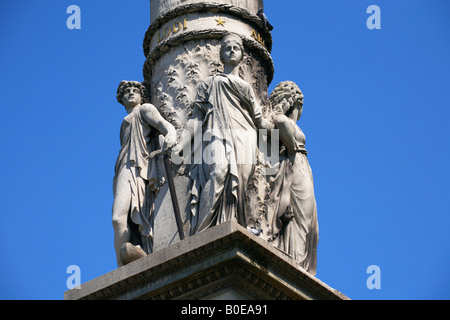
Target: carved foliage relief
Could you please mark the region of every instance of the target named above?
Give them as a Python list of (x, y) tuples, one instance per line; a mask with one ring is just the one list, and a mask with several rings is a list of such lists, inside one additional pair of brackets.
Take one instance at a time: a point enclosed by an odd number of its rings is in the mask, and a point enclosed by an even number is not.
[[(192, 104), (195, 98), (198, 84), (207, 77), (223, 71), (223, 65), (220, 60), (220, 40), (211, 39), (213, 40), (201, 40), (191, 41), (180, 46), (172, 48), (151, 66), (151, 80), (148, 84), (151, 101), (160, 111), (165, 118), (174, 125), (177, 129), (181, 129), (189, 117), (192, 110)], [(252, 85), (254, 91), (260, 105), (265, 110), (268, 105), (268, 88), (265, 71), (260, 62), (250, 53), (246, 52), (243, 61), (240, 66), (239, 76)]]

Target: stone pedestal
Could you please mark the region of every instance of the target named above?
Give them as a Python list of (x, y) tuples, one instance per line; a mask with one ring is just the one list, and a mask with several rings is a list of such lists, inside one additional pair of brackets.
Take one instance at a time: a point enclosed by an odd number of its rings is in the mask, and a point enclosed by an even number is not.
[(67, 290), (64, 295), (64, 300), (102, 300), (106, 299), (135, 300), (145, 299), (150, 300), (347, 300), (346, 296), (322, 282), (294, 264), (291, 258), (268, 243), (252, 234), (234, 222), (230, 221), (183, 240), (84, 284), (78, 289)]

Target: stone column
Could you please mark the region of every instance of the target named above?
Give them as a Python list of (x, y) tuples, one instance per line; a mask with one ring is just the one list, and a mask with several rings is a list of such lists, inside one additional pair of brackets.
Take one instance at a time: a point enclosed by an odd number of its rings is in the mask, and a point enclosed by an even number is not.
[[(263, 0), (150, 0), (151, 14), (151, 24), (146, 32), (143, 47), (146, 60), (143, 70), (144, 79), (153, 105), (157, 107), (163, 116), (181, 131), (189, 116), (196, 93), (197, 86), (201, 80), (223, 70), (223, 66), (220, 60), (220, 41), (228, 33), (236, 33), (243, 38), (245, 53), (244, 59), (240, 66), (240, 76), (253, 87), (257, 99), (263, 110), (268, 107), (268, 87), (273, 78), (274, 70), (271, 54), (272, 40), (270, 32), (263, 27), (264, 23), (257, 13), (263, 6)], [(169, 192), (166, 184), (161, 190), (156, 202), (156, 211), (154, 215), (154, 251), (158, 251), (179, 240)], [(190, 227), (189, 182), (188, 177), (178, 174), (178, 167), (173, 167), (180, 209), (184, 225), (185, 234), (189, 236)]]
[(144, 41), (144, 53), (147, 58), (144, 67), (144, 78), (147, 82), (152, 103), (157, 106), (166, 118), (179, 129), (185, 122), (195, 95), (196, 87), (199, 81), (221, 70), (222, 66), (219, 56), (220, 40), (227, 32), (236, 33), (243, 37), (246, 54), (245, 60), (241, 65), (241, 77), (252, 85), (262, 107), (266, 107), (268, 98), (268, 86), (273, 79), (274, 69), (270, 54), (272, 43), (270, 32), (263, 30), (263, 22), (257, 15), (259, 8), (263, 8), (263, 0), (151, 0), (151, 24), (146, 33)]

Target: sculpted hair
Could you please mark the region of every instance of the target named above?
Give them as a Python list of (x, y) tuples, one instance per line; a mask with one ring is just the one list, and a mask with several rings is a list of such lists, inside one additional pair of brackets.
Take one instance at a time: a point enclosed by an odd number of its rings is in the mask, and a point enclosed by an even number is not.
[(294, 82), (290, 81), (284, 81), (277, 85), (271, 94), (269, 99), (272, 109), (275, 114), (285, 114), (289, 112), (294, 106), (296, 101), (300, 103), (301, 108), (303, 107), (304, 97), (300, 89)]
[(137, 81), (122, 81), (119, 85), (119, 86), (117, 90), (117, 95), (116, 97), (118, 102), (123, 105), (122, 100), (124, 93), (125, 89), (131, 87), (135, 87), (139, 89), (142, 101), (142, 103), (146, 103), (150, 102), (146, 94), (146, 89), (143, 84)]

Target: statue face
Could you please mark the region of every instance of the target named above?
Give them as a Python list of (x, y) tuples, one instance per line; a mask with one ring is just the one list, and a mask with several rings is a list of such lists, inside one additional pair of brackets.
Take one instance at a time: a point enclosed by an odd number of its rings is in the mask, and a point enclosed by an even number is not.
[(222, 59), (225, 65), (226, 64), (236, 66), (241, 62), (243, 53), (242, 53), (240, 45), (236, 42), (234, 41), (230, 41), (223, 45), (221, 52)]
[(296, 101), (293, 106), (291, 115), (292, 115), (293, 120), (298, 121), (302, 115), (303, 107), (302, 103), (300, 101)]
[(127, 87), (124, 91), (122, 99), (123, 104), (127, 107), (133, 107), (141, 104), (142, 100), (141, 94), (139, 89), (135, 87)]

